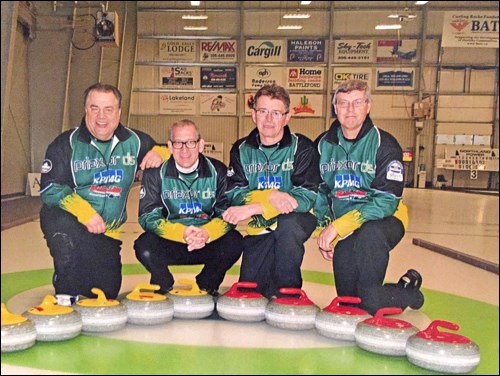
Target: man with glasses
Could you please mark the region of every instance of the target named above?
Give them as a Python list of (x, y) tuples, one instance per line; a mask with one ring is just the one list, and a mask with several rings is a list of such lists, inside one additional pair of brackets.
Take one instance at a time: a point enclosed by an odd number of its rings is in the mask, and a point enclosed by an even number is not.
[(143, 172), (139, 209), (139, 222), (145, 231), (134, 243), (136, 256), (151, 274), (150, 283), (160, 285), (160, 293), (166, 294), (174, 286), (174, 278), (168, 269), (169, 265), (181, 265), (204, 264), (203, 268), (196, 278), (197, 286), (215, 297), (227, 271), (239, 258), (242, 252), (241, 235), (233, 226), (222, 219), (222, 214), (230, 204), (226, 195), (227, 181), (227, 168), (222, 162), (203, 155), (205, 142), (200, 136), (199, 130), (193, 121), (185, 119), (174, 123), (170, 128), (168, 146), (173, 156), (159, 168), (147, 170)]
[(322, 180), (314, 210), (318, 220), (318, 246), (323, 258), (333, 263), (335, 284), (338, 296), (355, 296), (362, 299), (360, 306), (373, 315), (381, 307), (394, 307), (419, 309), (425, 302), (420, 289), (423, 277), (415, 270), (410, 268), (397, 284), (383, 284), (389, 260), (389, 253), (403, 238), (408, 222), (407, 209), (402, 200), (404, 184), (404, 174), (402, 158), (402, 149), (394, 137), (374, 125), (369, 115), (372, 103), (370, 90), (365, 81), (350, 80), (339, 85), (333, 99), (333, 104), (337, 118), (328, 130), (318, 137), (315, 142), (320, 155), (319, 167)]
[(287, 125), (291, 118), (290, 109), (290, 96), (284, 88), (276, 85), (265, 85), (255, 94), (252, 112), (252, 119), (257, 126), (249, 135), (237, 141), (231, 149), (230, 158), (228, 193), (233, 206), (226, 210), (223, 217), (226, 221), (235, 225), (242, 221), (247, 221), (247, 235), (243, 240), (244, 247), (239, 280), (256, 282), (258, 291), (268, 298), (279, 296), (279, 289), (285, 287), (302, 288), (301, 266), (304, 254), (304, 244), (316, 227), (316, 218), (309, 212), (314, 204), (319, 178), (317, 163), (317, 154), (310, 139), (302, 135), (292, 133)]

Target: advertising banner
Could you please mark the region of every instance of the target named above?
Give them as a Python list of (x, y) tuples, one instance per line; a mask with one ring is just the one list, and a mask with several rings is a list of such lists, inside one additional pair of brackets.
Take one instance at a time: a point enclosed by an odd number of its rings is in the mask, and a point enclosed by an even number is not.
[(287, 62), (325, 62), (325, 49), (326, 41), (321, 39), (290, 39), (287, 43)]
[(236, 67), (201, 67), (201, 88), (236, 88)]
[(324, 99), (323, 95), (317, 94), (290, 94), (291, 100), (290, 109), (292, 116), (309, 117), (319, 117), (323, 116), (323, 103)]
[(377, 47), (376, 62), (379, 63), (412, 62), (417, 62), (417, 40), (377, 40)]
[(179, 115), (196, 115), (196, 103), (198, 99), (197, 94), (185, 93), (163, 93), (159, 95), (160, 105), (159, 104), (160, 114)]
[(159, 59), (163, 61), (176, 62), (193, 62), (196, 60), (197, 52), (197, 40), (159, 40)]
[(237, 61), (238, 53), (237, 44), (237, 40), (200, 40), (200, 58), (201, 62), (211, 62), (232, 63)]
[(374, 62), (374, 44), (373, 40), (335, 40), (334, 59), (334, 63), (370, 63)]
[(353, 79), (359, 80), (366, 81), (371, 89), (372, 83), (372, 68), (357, 68), (341, 67), (339, 68), (333, 68), (333, 89), (336, 89), (339, 85), (345, 81)]
[(442, 47), (464, 47), (487, 48), (499, 48), (499, 15), (498, 11), (478, 11), (469, 10), (465, 11), (452, 11), (444, 12), (444, 16), (442, 38)]
[(376, 78), (376, 89), (388, 89), (392, 88), (407, 89), (413, 89), (414, 87), (415, 69), (411, 68), (403, 68), (398, 70), (392, 69), (377, 69)]
[(324, 85), (324, 67), (291, 67), (286, 69), (287, 79), (286, 84), (286, 88), (290, 90), (322, 90)]
[(281, 67), (273, 67), (251, 66), (247, 66), (245, 69), (245, 89), (253, 89), (256, 91), (265, 85), (270, 85), (275, 84), (279, 85), (284, 86), (284, 72), (285, 70)]
[(162, 88), (175, 89), (192, 89), (199, 87), (198, 71), (200, 70), (196, 67), (190, 67), (180, 66), (170, 67), (160, 66), (160, 85)]
[(230, 94), (223, 93), (221, 94), (200, 94), (200, 115), (236, 116), (236, 94)]
[(278, 63), (285, 62), (285, 49), (283, 40), (246, 40), (246, 62), (250, 63), (254, 62), (273, 63)]

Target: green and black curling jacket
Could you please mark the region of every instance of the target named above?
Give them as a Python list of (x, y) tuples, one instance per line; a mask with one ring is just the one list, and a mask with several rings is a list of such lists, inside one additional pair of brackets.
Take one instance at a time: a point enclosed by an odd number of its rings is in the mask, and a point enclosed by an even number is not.
[(209, 242), (216, 240), (235, 227), (223, 220), (222, 215), (229, 205), (229, 201), (226, 193), (227, 181), (226, 177), (227, 169), (223, 163), (215, 159), (200, 154), (198, 167), (196, 171), (186, 176), (179, 173), (176, 167), (174, 157), (164, 162), (160, 168), (148, 169), (143, 172), (139, 209), (139, 222), (144, 230), (153, 232), (159, 236), (170, 240), (185, 243), (183, 238), (184, 228), (191, 225), (206, 229), (209, 235)]
[(280, 213), (269, 203), (269, 195), (271, 191), (276, 189), (289, 194), (297, 200), (298, 206), (294, 212), (309, 212), (313, 207), (319, 182), (319, 176), (317, 164), (317, 153), (311, 140), (304, 135), (291, 133), (288, 126), (285, 125), (283, 139), (272, 148), (261, 145), (257, 128), (252, 131), (248, 136), (236, 142), (231, 149), (230, 158), (228, 192), (232, 205), (244, 205), (254, 203), (260, 203), (264, 210), (263, 215), (255, 215), (248, 224), (247, 231), (248, 235), (255, 235), (261, 233), (267, 229), (274, 229), (277, 225), (276, 220)]
[(357, 137), (353, 140), (348, 140), (344, 138), (339, 121), (335, 120), (330, 129), (319, 136), (315, 141), (319, 155), (319, 165), (322, 182), (320, 186), (314, 212), (318, 219), (318, 230), (332, 223), (342, 239), (361, 226), (364, 222), (383, 218), (393, 215), (400, 219), (406, 229), (408, 222), (407, 208), (402, 201), (402, 196), (404, 185), (404, 167), (402, 159), (402, 150), (396, 139), (388, 133), (374, 126), (369, 116), (367, 116)]
[[(117, 237), (116, 229), (127, 220), (126, 202), (137, 171), (143, 157), (154, 147), (157, 152), (164, 148), (156, 147), (155, 141), (145, 133), (127, 128), (120, 124), (115, 131), (113, 138), (108, 143), (96, 141), (87, 128), (83, 118), (80, 127), (66, 131), (57, 137), (48, 147), (41, 171), (41, 199), (47, 206), (57, 206), (75, 215), (80, 223), (86, 224), (95, 213), (99, 213), (106, 223), (107, 227), (106, 235)], [(169, 154), (168, 150), (159, 152), (165, 156)]]

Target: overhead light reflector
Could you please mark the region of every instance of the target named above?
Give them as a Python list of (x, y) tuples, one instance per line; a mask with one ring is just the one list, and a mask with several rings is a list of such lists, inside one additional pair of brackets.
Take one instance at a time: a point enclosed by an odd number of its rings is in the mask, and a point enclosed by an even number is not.
[(184, 30), (197, 31), (201, 31), (208, 30), (208, 27), (206, 26), (184, 26)]
[(301, 25), (280, 25), (276, 28), (279, 30), (299, 30), (303, 28)]
[(402, 25), (400, 24), (378, 24), (380, 25), (376, 25), (375, 28), (377, 30), (397, 30), (402, 28)]
[(285, 19), (306, 19), (310, 18), (310, 14), (302, 13), (289, 13), (291, 14), (286, 14), (282, 17)]
[(200, 5), (200, 1), (190, 1), (192, 7), (193, 6), (198, 6)]
[(208, 19), (208, 15), (184, 15), (183, 14), (182, 19), (191, 20), (201, 20)]
[(301, 0), (300, 5), (308, 5), (313, 1), (302, 1)]
[(415, 4), (418, 5), (424, 5), (429, 2), (427, 1), (416, 1)]

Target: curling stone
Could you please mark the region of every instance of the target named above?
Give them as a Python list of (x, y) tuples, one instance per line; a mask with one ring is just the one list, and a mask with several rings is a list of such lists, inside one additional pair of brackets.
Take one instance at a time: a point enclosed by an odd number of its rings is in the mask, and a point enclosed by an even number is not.
[(127, 322), (131, 324), (144, 325), (153, 325), (166, 323), (172, 320), (174, 311), (173, 306), (173, 302), (164, 295), (152, 292), (160, 289), (159, 285), (144, 284), (140, 283), (124, 298), (120, 301), (127, 308), (128, 318)]
[(61, 341), (70, 339), (79, 335), (82, 330), (82, 316), (71, 307), (62, 306), (56, 305), (57, 299), (51, 295), (46, 295), (41, 304), (34, 307), (23, 313), (23, 316), (31, 320), (35, 325), (37, 333), (37, 341)]
[(190, 286), (189, 290), (185, 288), (173, 289), (168, 293), (168, 298), (172, 300), (174, 309), (173, 317), (177, 318), (194, 319), (199, 319), (207, 317), (211, 315), (215, 307), (213, 297), (206, 292), (200, 289), (195, 281), (184, 279), (180, 279), (180, 284)]
[(230, 321), (247, 322), (257, 322), (265, 320), (265, 310), (269, 300), (256, 291), (242, 291), (242, 289), (251, 289), (255, 290), (258, 285), (254, 282), (235, 282), (226, 293), (218, 298), (216, 306), (216, 309), (220, 317)]
[(279, 293), (290, 296), (275, 298), (269, 302), (265, 311), (265, 317), (266, 321), (269, 325), (284, 329), (299, 330), (305, 330), (314, 328), (315, 324), (315, 317), (319, 309), (307, 296), (304, 290), (297, 288), (281, 288)]
[(384, 317), (385, 314), (398, 314), (402, 313), (402, 309), (395, 307), (386, 307), (378, 310), (374, 317), (366, 319), (358, 323), (355, 330), (355, 340), (357, 345), (363, 349), (372, 352), (385, 355), (402, 356), (406, 355), (406, 343), (408, 338), (412, 335), (417, 333), (418, 329), (410, 323), (400, 319)]
[(354, 304), (358, 304), (362, 301), (359, 297), (344, 296), (342, 297), (335, 297), (330, 304), (321, 311), (316, 314), (315, 322), (315, 326), (317, 330), (321, 335), (338, 340), (351, 341), (355, 341), (354, 333), (357, 325), (359, 322), (372, 317), (369, 313), (357, 307), (351, 306), (341, 305), (341, 303)]
[(81, 314), (83, 323), (82, 332), (109, 332), (118, 330), (124, 328), (128, 319), (127, 308), (117, 300), (113, 299), (107, 299), (103, 291), (97, 288), (93, 288), (91, 291), (98, 297), (96, 299), (88, 298), (80, 300), (74, 305), (75, 310)]
[(12, 313), (7, 310), (6, 306), (3, 302), (1, 305), (1, 352), (12, 352), (26, 349), (31, 347), (36, 343), (37, 332), (34, 323), (27, 318), (21, 315)]
[(455, 333), (445, 332), (437, 330), (439, 326), (455, 331), (459, 329), (459, 325), (447, 321), (435, 320), (426, 329), (415, 334), (409, 337), (406, 346), (406, 354), (409, 361), (417, 366), (434, 371), (452, 373), (463, 374), (473, 371), (478, 365), (480, 361), (480, 351), (478, 345), (466, 337)]

